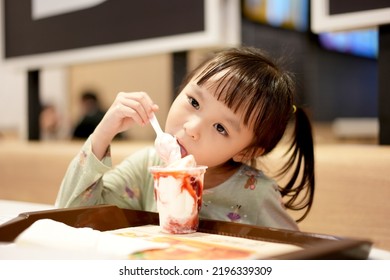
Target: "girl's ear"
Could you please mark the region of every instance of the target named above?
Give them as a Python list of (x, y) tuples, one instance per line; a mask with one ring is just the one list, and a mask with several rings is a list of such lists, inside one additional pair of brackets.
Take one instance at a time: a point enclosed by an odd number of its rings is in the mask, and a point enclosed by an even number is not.
[(257, 148), (255, 149), (251, 148), (247, 148), (236, 154), (232, 159), (236, 162), (246, 162), (252, 159), (256, 158), (260, 156), (264, 153), (264, 149), (262, 148)]

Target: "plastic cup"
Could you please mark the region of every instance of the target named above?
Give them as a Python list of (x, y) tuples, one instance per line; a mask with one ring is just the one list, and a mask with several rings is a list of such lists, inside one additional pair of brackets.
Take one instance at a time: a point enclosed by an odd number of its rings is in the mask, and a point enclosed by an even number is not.
[(166, 233), (180, 234), (197, 232), (199, 223), (199, 213), (202, 203), (202, 198), (204, 177), (207, 167), (201, 166), (186, 168), (170, 168), (158, 166), (148, 168), (154, 177), (154, 189), (157, 206), (157, 210), (159, 214), (159, 223), (162, 231)]

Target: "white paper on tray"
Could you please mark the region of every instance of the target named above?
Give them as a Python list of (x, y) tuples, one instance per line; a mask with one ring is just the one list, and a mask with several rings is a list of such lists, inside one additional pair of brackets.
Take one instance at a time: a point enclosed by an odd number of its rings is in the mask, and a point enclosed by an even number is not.
[(15, 240), (15, 244), (19, 246), (38, 246), (42, 248), (46, 248), (55, 249), (61, 251), (67, 251), (80, 252), (92, 254), (97, 254), (103, 257), (119, 259), (126, 259), (128, 255), (134, 253), (152, 249), (157, 249), (168, 248), (168, 244), (130, 238), (107, 232), (103, 232), (89, 228), (77, 228), (69, 226), (63, 223), (48, 219), (42, 219), (35, 222), (28, 228), (21, 233)]

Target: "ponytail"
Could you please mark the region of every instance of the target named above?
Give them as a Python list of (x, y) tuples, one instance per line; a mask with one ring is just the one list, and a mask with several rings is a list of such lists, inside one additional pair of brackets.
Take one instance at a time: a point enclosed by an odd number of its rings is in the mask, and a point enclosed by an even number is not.
[(280, 189), (282, 197), (285, 198), (285, 205), (287, 209), (296, 210), (305, 210), (302, 216), (296, 222), (300, 222), (306, 217), (310, 210), (313, 202), (315, 185), (314, 168), (314, 150), (312, 130), (309, 118), (303, 109), (294, 106), (295, 122), (295, 126), (291, 141), (292, 142), (286, 154), (291, 154), (289, 159), (280, 171), (279, 175), (285, 174), (290, 170), (292, 170), (292, 174), (290, 179), (285, 187)]

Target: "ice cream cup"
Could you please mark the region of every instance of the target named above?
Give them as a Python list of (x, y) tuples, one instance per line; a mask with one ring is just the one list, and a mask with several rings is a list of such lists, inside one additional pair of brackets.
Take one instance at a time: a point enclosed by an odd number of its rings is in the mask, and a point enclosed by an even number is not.
[(204, 176), (207, 166), (187, 167), (176, 167), (172, 168), (168, 167), (155, 166), (148, 168), (154, 177), (154, 191), (161, 230), (166, 233), (180, 234), (196, 232), (198, 228), (199, 220), (199, 213), (202, 203), (202, 199)]

